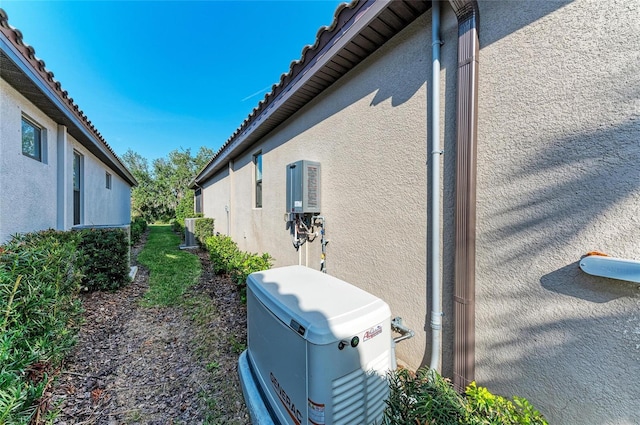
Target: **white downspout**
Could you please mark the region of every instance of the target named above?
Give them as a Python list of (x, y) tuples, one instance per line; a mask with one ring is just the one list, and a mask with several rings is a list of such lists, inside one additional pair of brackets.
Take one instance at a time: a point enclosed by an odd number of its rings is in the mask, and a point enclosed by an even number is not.
[(432, 277), (432, 307), (431, 318), (432, 340), (432, 350), (430, 368), (440, 372), (440, 356), (442, 341), (441, 331), (442, 327), (441, 294), (441, 276), (440, 221), (440, 157), (443, 152), (440, 148), (440, 130), (439, 126), (440, 116), (440, 107), (439, 103), (440, 91), (440, 47), (442, 43), (439, 36), (440, 28), (440, 4), (438, 0), (433, 0), (432, 5), (432, 89), (431, 93), (432, 103), (432, 165), (431, 169), (432, 197), (431, 219), (432, 231), (431, 257)]

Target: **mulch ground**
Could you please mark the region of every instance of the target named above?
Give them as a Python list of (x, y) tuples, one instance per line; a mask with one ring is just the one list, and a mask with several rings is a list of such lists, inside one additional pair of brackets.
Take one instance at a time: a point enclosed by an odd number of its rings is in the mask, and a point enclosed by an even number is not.
[[(187, 293), (185, 305), (177, 307), (150, 308), (141, 306), (140, 302), (148, 286), (148, 272), (140, 266), (135, 280), (125, 288), (112, 293), (96, 292), (83, 295), (84, 321), (75, 347), (66, 360), (60, 375), (45, 398), (48, 402), (47, 410), (59, 413), (53, 423), (60, 424), (250, 424), (243, 400), (237, 372), (237, 358), (246, 344), (246, 308), (240, 301), (236, 286), (227, 278), (214, 275), (206, 252), (194, 251), (201, 259), (203, 270), (199, 283)], [(141, 250), (141, 244), (133, 249), (132, 258)], [(203, 310), (203, 299), (208, 302)]]

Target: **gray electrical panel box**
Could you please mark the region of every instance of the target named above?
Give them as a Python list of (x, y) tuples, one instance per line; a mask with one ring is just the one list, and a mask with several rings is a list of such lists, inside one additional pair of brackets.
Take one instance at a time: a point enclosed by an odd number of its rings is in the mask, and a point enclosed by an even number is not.
[(320, 163), (310, 161), (302, 160), (287, 165), (286, 194), (286, 213), (307, 213), (316, 214), (320, 213)]

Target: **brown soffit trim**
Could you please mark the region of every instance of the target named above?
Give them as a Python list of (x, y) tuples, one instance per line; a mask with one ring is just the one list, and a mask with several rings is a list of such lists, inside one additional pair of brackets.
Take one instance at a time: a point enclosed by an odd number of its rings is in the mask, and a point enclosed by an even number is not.
[[(307, 87), (317, 95), (327, 88), (343, 75), (401, 30), (430, 8), (430, 1), (400, 0), (354, 0), (347, 4), (341, 4), (336, 10), (332, 25), (319, 29), (314, 46), (305, 46), (301, 59), (291, 63), (289, 73), (283, 75), (279, 83), (274, 85), (272, 89), (228, 140), (221, 147), (190, 183), (190, 185), (207, 180), (220, 170), (233, 155), (244, 150), (292, 115), (289, 107), (294, 106), (293, 113), (307, 102), (297, 90), (301, 87)], [(384, 18), (399, 25), (383, 31), (381, 25), (392, 25), (388, 23), (381, 24)], [(364, 43), (366, 35), (371, 36), (367, 48), (358, 47), (355, 43)], [(379, 36), (373, 36), (372, 31), (376, 32)], [(335, 66), (338, 62), (343, 69)], [(286, 114), (280, 113), (286, 110)]]
[(476, 0), (449, 0), (458, 20), (457, 115), (456, 113), (457, 137), (455, 230), (455, 244), (454, 323), (455, 321), (453, 379), (454, 387), (459, 391), (463, 391), (469, 383), (475, 379), (475, 263), (476, 241), (476, 188), (478, 84), (478, 60), (479, 48), (478, 25), (478, 8)]

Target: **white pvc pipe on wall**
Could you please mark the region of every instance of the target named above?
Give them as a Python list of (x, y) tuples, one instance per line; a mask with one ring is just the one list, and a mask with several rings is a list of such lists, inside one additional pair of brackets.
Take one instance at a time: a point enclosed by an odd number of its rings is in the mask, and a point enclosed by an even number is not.
[(432, 88), (431, 92), (432, 106), (432, 134), (431, 189), (432, 202), (431, 215), (432, 241), (431, 245), (432, 291), (432, 307), (431, 318), (432, 340), (432, 350), (430, 368), (440, 372), (440, 355), (442, 342), (441, 277), (440, 220), (440, 157), (442, 153), (440, 146), (440, 53), (441, 40), (439, 36), (440, 28), (440, 6), (439, 1), (435, 0), (432, 3)]

